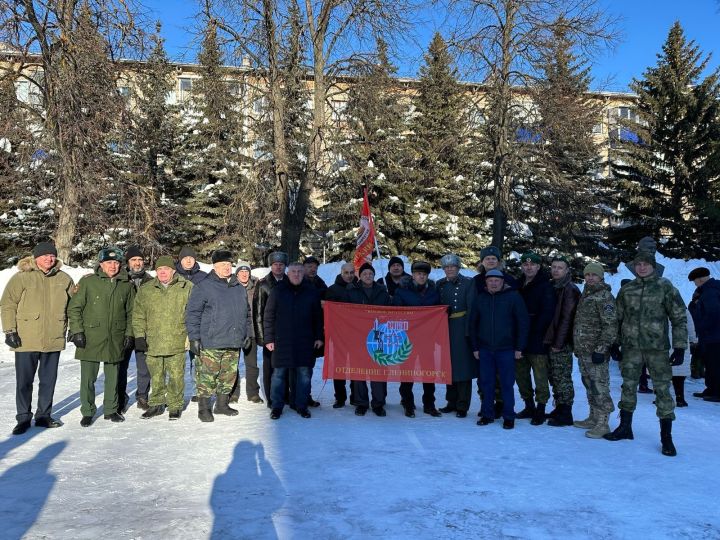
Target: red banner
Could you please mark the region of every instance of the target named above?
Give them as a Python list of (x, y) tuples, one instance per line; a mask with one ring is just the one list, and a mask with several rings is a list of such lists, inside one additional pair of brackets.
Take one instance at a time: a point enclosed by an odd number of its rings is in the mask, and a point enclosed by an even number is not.
[(375, 231), (368, 199), (367, 188), (364, 189), (363, 206), (360, 219), (360, 223), (358, 233), (356, 240), (356, 250), (353, 262), (356, 273), (363, 264), (367, 262), (372, 263), (372, 252), (375, 240)]
[(340, 303), (325, 301), (324, 306), (325, 332), (325, 352), (323, 370), (323, 379), (333, 379), (408, 382), (430, 382), (448, 384), (452, 383), (447, 313), (446, 306), (418, 307), (390, 307)]

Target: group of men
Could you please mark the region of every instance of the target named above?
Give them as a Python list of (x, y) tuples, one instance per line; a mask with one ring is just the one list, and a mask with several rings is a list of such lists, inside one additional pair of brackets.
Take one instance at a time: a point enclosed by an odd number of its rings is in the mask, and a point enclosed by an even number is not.
[[(583, 292), (573, 283), (569, 261), (554, 256), (547, 271), (539, 254), (530, 251), (521, 256), (522, 275), (517, 279), (505, 271), (499, 250), (493, 246), (482, 249), (476, 277), (462, 276), (460, 258), (450, 253), (439, 261), (446, 276), (433, 283), (430, 263), (415, 260), (408, 275), (399, 256), (390, 258), (387, 276), (376, 281), (374, 267), (367, 262), (357, 271), (348, 262), (329, 288), (317, 274), (319, 262), (313, 257), (291, 264), (286, 253), (274, 252), (268, 256), (270, 271), (261, 281), (251, 276), (250, 264), (241, 260), (235, 267), (231, 252), (217, 249), (212, 255), (212, 271), (202, 272), (191, 247), (182, 248), (177, 262), (165, 255), (155, 260), (156, 277), (147, 274), (139, 248), (100, 250), (96, 270), (73, 285), (51, 243), (42, 242), (19, 264), (0, 301), (5, 342), (15, 351), (17, 382), (17, 424), (12, 433), (24, 433), (31, 426), (32, 385), (37, 371), (40, 380), (35, 425), (45, 428), (62, 425), (50, 416), (60, 350), (64, 349), (66, 332), (81, 366), (81, 425), (88, 428), (96, 418), (95, 383), (102, 362), (105, 376), (103, 418), (121, 423), (130, 398), (126, 392), (128, 362), (134, 353), (137, 365), (137, 404), (146, 420), (167, 413), (170, 420), (178, 420), (183, 412), (186, 350), (194, 364), (199, 420), (211, 423), (213, 414), (238, 415), (230, 405), (239, 399), (238, 361), (245, 360), (247, 400), (261, 404), (257, 347), (262, 345), (264, 394), (272, 419), (279, 419), (286, 403), (305, 419), (312, 416), (311, 377), (316, 358), (323, 355), (323, 300), (384, 306), (447, 306), (453, 383), (447, 386), (445, 407), (435, 408), (435, 384), (423, 383), (423, 412), (434, 417), (453, 412), (460, 418), (467, 417), (475, 378), (482, 403), (478, 425), (485, 426), (502, 417), (504, 429), (513, 429), (516, 418), (528, 418), (533, 425), (580, 426), (589, 438), (633, 439), (632, 416), (636, 406), (638, 384), (644, 365), (652, 376), (663, 454), (676, 455), (671, 433), (675, 405), (669, 390), (673, 365), (682, 364), (688, 347), (687, 310), (676, 288), (656, 272), (654, 250), (641, 248), (629, 266), (637, 277), (623, 286), (615, 300), (603, 278), (604, 268), (595, 262), (585, 266)], [(714, 360), (713, 345), (720, 342), (720, 287), (706, 269), (695, 269), (689, 277), (698, 287), (690, 308), (698, 330), (697, 350), (705, 351), (708, 402), (718, 395), (718, 363)], [(350, 381), (350, 402), (361, 417), (371, 409), (377, 416), (386, 416), (387, 383), (366, 381)], [(622, 352), (621, 370), (623, 379), (619, 427), (610, 432), (608, 416), (615, 409), (610, 395), (608, 361), (613, 350)], [(572, 353), (577, 357), (590, 408), (588, 419), (573, 421)], [(415, 417), (413, 383), (400, 383), (401, 402), (406, 417)], [(348, 398), (347, 381), (334, 380), (335, 408), (343, 408)], [(514, 387), (516, 383), (525, 408), (515, 414)], [(552, 394), (555, 409), (545, 412)]]

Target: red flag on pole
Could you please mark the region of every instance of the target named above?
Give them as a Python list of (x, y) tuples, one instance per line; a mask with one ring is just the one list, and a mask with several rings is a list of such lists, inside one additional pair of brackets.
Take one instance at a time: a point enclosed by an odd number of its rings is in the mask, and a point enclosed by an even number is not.
[(370, 210), (367, 188), (364, 188), (363, 206), (360, 218), (360, 225), (356, 241), (356, 250), (353, 262), (356, 273), (362, 265), (367, 262), (372, 262), (372, 252), (375, 241), (375, 231)]

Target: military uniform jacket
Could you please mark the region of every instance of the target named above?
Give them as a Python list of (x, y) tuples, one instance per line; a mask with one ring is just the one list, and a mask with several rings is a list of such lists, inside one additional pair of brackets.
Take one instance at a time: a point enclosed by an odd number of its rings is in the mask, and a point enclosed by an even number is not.
[(440, 296), (440, 304), (448, 305), (450, 349), (451, 354), (452, 376), (453, 381), (467, 381), (478, 377), (477, 369), (478, 363), (473, 356), (469, 339), (469, 329), (470, 311), (477, 295), (475, 287), (471, 278), (459, 274), (454, 281), (450, 281), (446, 278), (439, 279), (436, 286)]
[(63, 263), (58, 259), (55, 265), (46, 275), (38, 268), (33, 257), (27, 257), (20, 260), (17, 266), (18, 272), (11, 277), (6, 286), (0, 301), (0, 312), (4, 332), (16, 330), (23, 344), (14, 351), (21, 352), (56, 352), (64, 349), (67, 324), (66, 310), (74, 285), (72, 278), (60, 269)]
[(93, 274), (87, 275), (80, 279), (77, 292), (70, 300), (68, 307), (70, 334), (85, 332), (87, 347), (76, 349), (75, 358), (81, 360), (111, 363), (120, 362), (123, 358), (123, 344), (125, 336), (132, 336), (132, 312), (135, 294), (135, 288), (129, 280), (127, 272), (123, 269), (113, 278), (109, 278), (98, 266)]
[(168, 356), (184, 353), (187, 333), (184, 321), (186, 308), (193, 284), (179, 275), (175, 275), (166, 288), (157, 278), (147, 283), (140, 288), (135, 299), (132, 324), (135, 337), (146, 337), (148, 348), (147, 354), (153, 356)]
[[(622, 287), (617, 297), (617, 309), (620, 328), (620, 341), (623, 348), (662, 351), (667, 351), (669, 347), (685, 349), (688, 341), (686, 308), (680, 294), (670, 281), (654, 274), (645, 278), (639, 277)], [(672, 343), (670, 344), (668, 330), (668, 319), (672, 326)]]
[(617, 317), (616, 304), (609, 285), (602, 282), (596, 285), (585, 285), (577, 306), (574, 323), (574, 351), (579, 356), (590, 356), (595, 352), (607, 355), (612, 345), (617, 341)]

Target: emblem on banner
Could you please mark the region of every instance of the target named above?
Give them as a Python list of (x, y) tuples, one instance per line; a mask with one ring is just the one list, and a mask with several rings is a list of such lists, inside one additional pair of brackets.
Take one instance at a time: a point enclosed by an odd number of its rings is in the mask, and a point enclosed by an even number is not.
[(408, 321), (389, 321), (382, 323), (375, 319), (374, 324), (367, 336), (366, 345), (368, 353), (373, 361), (382, 366), (388, 366), (401, 364), (407, 360), (411, 353), (413, 346), (406, 332), (409, 325)]

